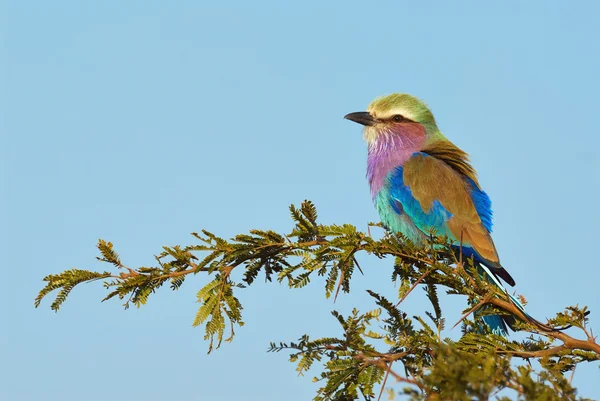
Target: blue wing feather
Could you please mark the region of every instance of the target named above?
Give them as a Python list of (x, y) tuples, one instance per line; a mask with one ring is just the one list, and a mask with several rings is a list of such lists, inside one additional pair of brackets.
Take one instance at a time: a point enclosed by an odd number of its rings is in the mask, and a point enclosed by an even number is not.
[[(420, 203), (412, 194), (410, 187), (406, 186), (403, 178), (404, 170), (401, 165), (390, 173), (388, 177), (390, 204), (395, 211), (399, 214), (406, 212), (411, 218), (417, 227), (424, 231), (428, 231), (430, 227), (435, 228), (439, 234), (449, 234), (445, 228), (445, 222), (452, 217), (452, 213), (446, 210), (440, 202), (435, 199), (430, 210), (426, 212), (422, 209)], [(482, 190), (478, 186), (471, 178), (464, 177), (471, 189), (470, 192), (471, 198), (484, 227), (491, 233), (492, 229), (492, 216), (491, 201), (488, 195)], [(423, 153), (418, 153), (427, 157), (432, 157)]]
[(477, 212), (484, 226), (488, 232), (492, 233), (492, 216), (491, 201), (488, 195), (475, 184), (470, 178), (466, 177), (467, 182), (470, 184), (471, 188), (470, 194)]
[(397, 211), (401, 209), (394, 203), (399, 202), (402, 208), (402, 212), (406, 212), (411, 218), (416, 226), (427, 234), (432, 226), (439, 234), (448, 234), (446, 229), (445, 222), (452, 217), (452, 214), (445, 209), (438, 200), (434, 201), (430, 210), (426, 212), (422, 209), (419, 201), (413, 196), (410, 188), (404, 184), (403, 175), (403, 167), (398, 167), (389, 175), (389, 193), (391, 206)]
[[(414, 232), (421, 232), (417, 235), (428, 234), (430, 229), (434, 228), (438, 234), (447, 236), (453, 240), (458, 251), (460, 239), (455, 238), (448, 229), (446, 222), (452, 217), (452, 213), (445, 209), (438, 200), (433, 200), (431, 208), (427, 211), (423, 210), (419, 201), (414, 197), (410, 188), (404, 182), (404, 168), (400, 165), (388, 175), (385, 187), (378, 195), (376, 202), (384, 225), (393, 231), (400, 231), (410, 239), (414, 240), (418, 238)], [(463, 176), (470, 189), (469, 193), (477, 213), (483, 225), (488, 232), (492, 232), (492, 213), (490, 197), (470, 178)], [(480, 268), (485, 271), (486, 279), (505, 291), (504, 287), (483, 263), (486, 262), (469, 246), (463, 245), (461, 249), (465, 257), (472, 257), (480, 264)], [(482, 317), (495, 334), (506, 335), (506, 326), (502, 317), (497, 315), (487, 315)], [(386, 208), (379, 208), (380, 204), (388, 204)], [(428, 157), (432, 157), (423, 153), (419, 153)], [(520, 305), (517, 300), (515, 304)]]
[[(446, 222), (452, 217), (452, 213), (445, 209), (438, 200), (434, 200), (431, 207), (427, 212), (423, 210), (420, 203), (413, 195), (409, 186), (404, 183), (404, 168), (400, 166), (389, 174), (385, 191), (381, 192), (386, 196), (394, 216), (385, 216), (398, 220), (399, 216), (406, 215), (418, 229), (424, 234), (428, 234), (432, 227), (438, 235), (445, 235), (454, 241), (458, 248), (460, 239), (454, 237), (447, 227)], [(476, 210), (485, 228), (490, 232), (492, 228), (492, 214), (490, 197), (473, 181), (469, 177), (464, 177), (470, 187), (470, 195)], [(465, 257), (473, 257), (480, 262), (485, 262), (471, 247), (463, 244), (462, 250)], [(400, 232), (412, 229), (405, 224), (399, 224), (389, 221), (383, 221), (390, 228), (399, 228)], [(418, 153), (427, 157), (432, 157), (423, 153)], [(403, 232), (406, 236), (410, 233)]]

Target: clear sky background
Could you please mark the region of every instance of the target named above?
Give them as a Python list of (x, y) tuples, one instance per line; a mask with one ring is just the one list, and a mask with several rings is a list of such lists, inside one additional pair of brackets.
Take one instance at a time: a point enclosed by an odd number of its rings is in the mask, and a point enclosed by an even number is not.
[[(123, 311), (118, 300), (99, 303), (105, 292), (100, 283), (78, 287), (57, 315), (49, 309), (49, 298), (36, 310), (32, 303), (45, 275), (71, 268), (105, 269), (95, 258), (98, 237), (112, 241), (127, 265), (150, 265), (161, 246), (192, 243), (190, 232), (206, 228), (226, 237), (253, 228), (291, 229), (287, 206), (307, 198), (316, 202), (323, 223), (352, 223), (363, 229), (377, 218), (364, 176), (366, 153), (359, 126), (342, 119), (345, 113), (363, 110), (375, 96), (397, 92), (409, 92), (429, 102), (445, 135), (469, 152), (495, 208), (495, 241), (503, 262), (517, 282), (517, 291), (528, 297), (530, 314), (542, 319), (572, 304), (591, 306), (591, 327), (600, 334), (600, 270), (597, 263), (600, 168), (597, 117), (600, 104), (599, 2), (543, 1), (488, 2), (324, 1), (283, 2), (121, 1), (17, 1), (1, 3), (1, 206), (2, 300), (0, 398), (7, 400), (145, 400), (310, 400), (318, 387), (309, 376), (299, 378), (284, 354), (266, 354), (269, 341), (294, 340), (305, 333), (317, 336), (341, 333), (328, 311), (334, 308), (346, 313), (355, 305), (366, 311), (374, 306), (363, 292), (367, 287), (393, 297), (390, 262), (362, 258), (365, 276), (355, 276), (352, 295), (343, 295), (335, 305), (324, 297), (322, 281), (295, 292), (274, 283), (260, 284), (239, 292), (246, 323), (233, 343), (208, 356), (202, 328), (192, 328), (196, 291), (207, 281), (203, 276), (188, 280), (178, 293), (164, 287), (144, 308)], [(579, 366), (574, 379), (582, 396), (600, 398), (598, 364)], [(448, 320), (458, 320), (466, 299), (451, 296), (444, 303)], [(412, 313), (422, 313), (423, 298), (418, 290), (404, 305)]]

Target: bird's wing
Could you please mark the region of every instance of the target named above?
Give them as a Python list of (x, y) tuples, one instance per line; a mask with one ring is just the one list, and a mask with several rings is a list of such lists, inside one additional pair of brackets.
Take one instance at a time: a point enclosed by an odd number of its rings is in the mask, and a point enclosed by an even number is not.
[(428, 234), (433, 227), (440, 235), (446, 235), (457, 244), (472, 248), (481, 259), (493, 266), (499, 266), (499, 258), (490, 234), (491, 228), (491, 205), (488, 197), (473, 180), (462, 175), (443, 161), (422, 152), (417, 152), (402, 167), (397, 169), (390, 177), (390, 194), (395, 202), (400, 202), (402, 208), (394, 208), (407, 214), (420, 230)]

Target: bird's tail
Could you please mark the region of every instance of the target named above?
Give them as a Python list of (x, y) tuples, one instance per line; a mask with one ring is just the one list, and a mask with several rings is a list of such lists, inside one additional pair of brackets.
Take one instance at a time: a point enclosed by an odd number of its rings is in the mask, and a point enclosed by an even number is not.
[[(522, 313), (525, 321), (533, 326), (538, 330), (545, 332), (552, 332), (563, 331), (573, 326), (569, 325), (559, 327), (554, 327), (541, 322), (530, 315), (526, 312), (524, 306), (519, 299), (509, 293), (503, 284), (499, 280), (492, 270), (481, 263), (477, 263), (479, 274), (488, 282), (495, 285), (506, 294), (510, 302), (518, 308)], [(493, 333), (504, 336), (508, 336), (507, 327), (513, 331), (517, 331), (516, 323), (521, 319), (514, 315), (484, 315), (480, 317), (490, 328)], [(585, 315), (589, 314), (589, 310)], [(474, 313), (477, 315), (477, 311)]]
[[(509, 293), (505, 286), (501, 283), (494, 273), (486, 266), (478, 262), (478, 270), (480, 275), (488, 282), (495, 285), (507, 295), (511, 303), (513, 303), (523, 314), (527, 318), (528, 322), (544, 330), (551, 331), (557, 330), (538, 321), (529, 315), (525, 310), (524, 306), (519, 299)], [(510, 327), (514, 332), (517, 319), (514, 315), (485, 315), (480, 317), (490, 328), (493, 333), (504, 336), (508, 335), (507, 327)]]
[[(541, 331), (549, 332), (553, 332), (565, 330), (571, 327), (571, 324), (563, 327), (553, 327), (547, 324), (541, 322), (534, 318), (526, 312), (524, 306), (519, 299), (509, 293), (503, 284), (499, 280), (495, 274), (486, 266), (478, 262), (478, 270), (480, 275), (488, 282), (493, 284), (502, 290), (508, 297), (511, 303), (517, 307), (522, 313), (527, 323), (532, 325)], [(494, 333), (499, 335), (508, 336), (507, 327), (511, 328), (512, 331), (517, 331), (516, 324), (519, 319), (514, 315), (485, 315), (481, 317)]]
[[(498, 279), (496, 275), (485, 265), (478, 263), (478, 270), (480, 275), (488, 282), (493, 284), (499, 288), (507, 295), (510, 302), (514, 305), (522, 312), (525, 321), (533, 326), (538, 330), (545, 332), (552, 332), (563, 331), (573, 326), (569, 324), (561, 327), (554, 327), (539, 321), (526, 312), (524, 306), (519, 299), (509, 293), (502, 283)], [(514, 331), (518, 331), (515, 324), (521, 319), (514, 315), (485, 315), (481, 317), (485, 323), (489, 326), (493, 333), (504, 336), (508, 336), (507, 327)], [(586, 317), (589, 313), (589, 310), (585, 315)]]

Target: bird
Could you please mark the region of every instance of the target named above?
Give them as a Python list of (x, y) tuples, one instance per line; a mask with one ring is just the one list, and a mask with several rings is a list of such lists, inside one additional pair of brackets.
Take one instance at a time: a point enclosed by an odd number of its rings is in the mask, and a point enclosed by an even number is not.
[[(492, 237), (492, 211), (490, 198), (482, 188), (466, 153), (443, 135), (432, 112), (424, 102), (409, 94), (396, 93), (380, 97), (372, 101), (366, 111), (349, 113), (344, 118), (364, 126), (363, 135), (367, 145), (367, 178), (373, 200), (383, 226), (390, 232), (402, 234), (414, 244), (423, 245), (427, 243), (433, 230), (439, 235), (446, 236), (455, 250), (460, 250), (465, 257), (473, 258), (475, 264), (486, 273), (483, 277), (509, 294), (498, 277), (511, 286), (515, 286), (515, 280), (502, 265)], [(513, 316), (484, 315), (483, 320), (495, 334), (507, 335), (506, 325), (513, 326), (514, 320)], [(523, 306), (513, 296), (509, 296), (524, 313)]]

